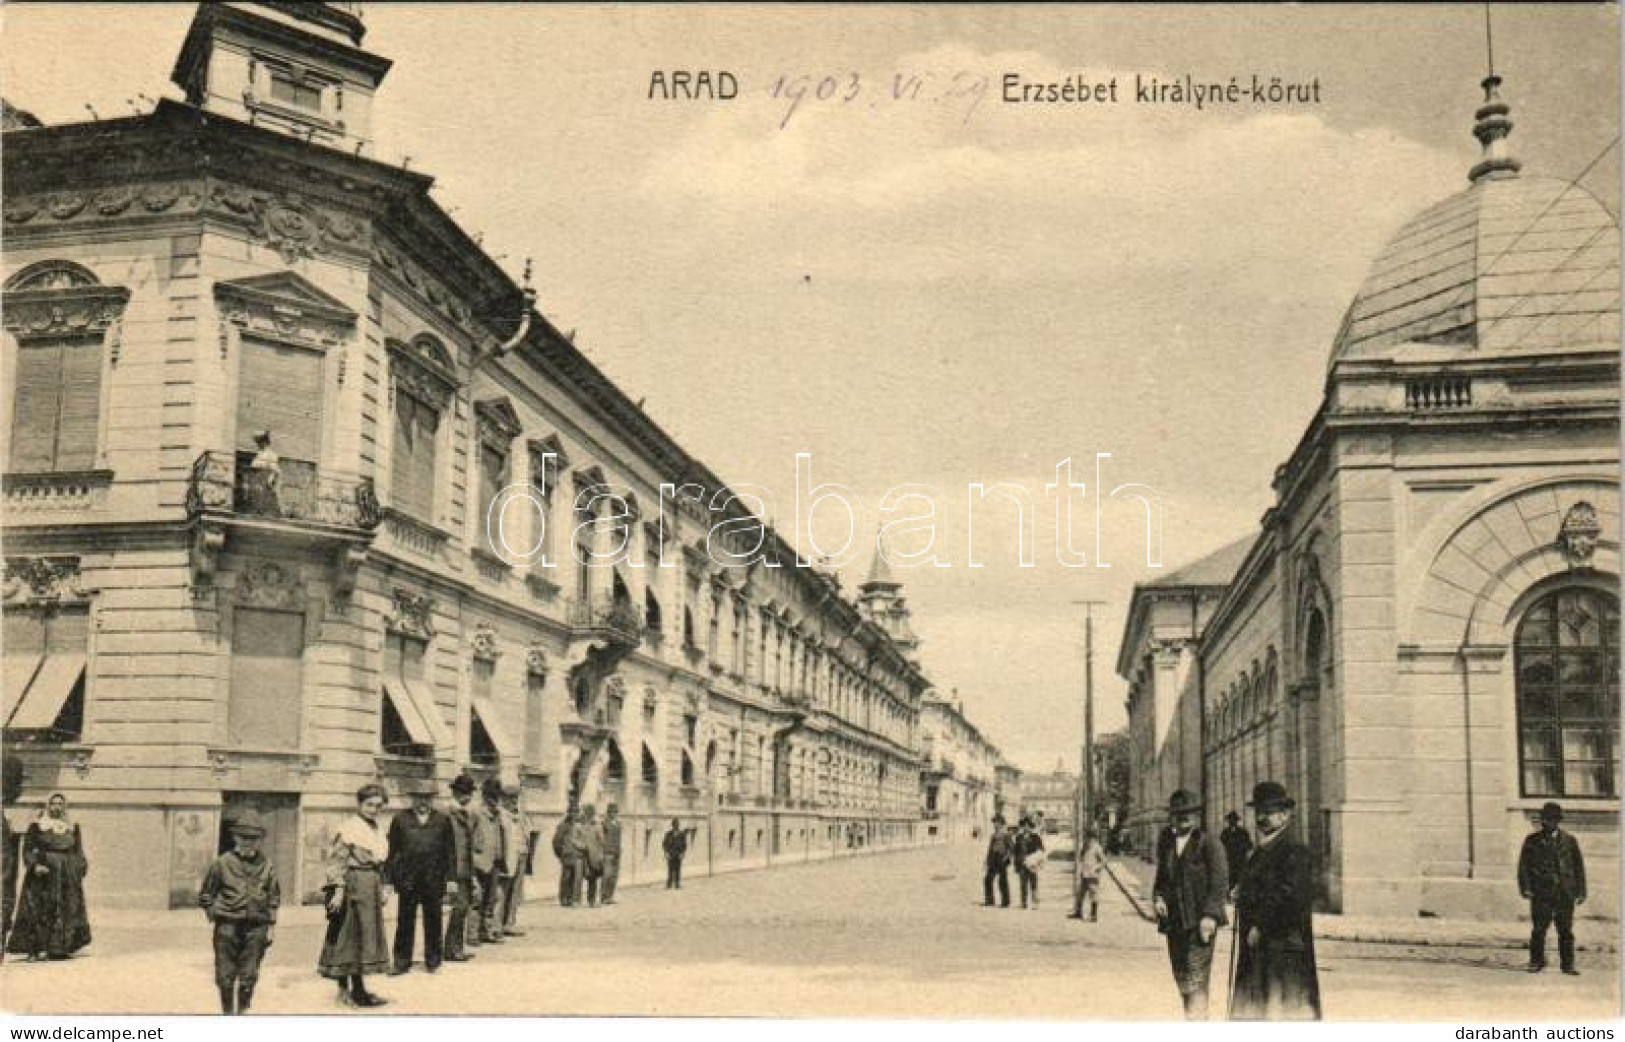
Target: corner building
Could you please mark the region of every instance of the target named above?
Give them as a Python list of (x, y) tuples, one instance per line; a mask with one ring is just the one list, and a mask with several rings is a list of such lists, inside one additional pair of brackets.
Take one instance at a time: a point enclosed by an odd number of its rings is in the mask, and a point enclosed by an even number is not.
[(1577, 182), (1525, 174), (1506, 148), (1512, 122), (1492, 75), (1473, 129), (1484, 150), (1464, 189), (1409, 220), (1376, 258), (1332, 345), (1324, 397), (1291, 457), (1274, 474), (1275, 501), (1256, 536), (1192, 566), (1190, 582), (1138, 586), (1118, 670), (1130, 683), (1137, 817), (1151, 822), (1173, 787), (1203, 788), (1209, 828), (1243, 806), (1257, 780), (1284, 782), (1297, 804), (1292, 828), (1317, 857), (1320, 908), (1360, 915), (1516, 918), (1525, 912), (1514, 875), (1520, 847), (1545, 800), (1559, 801), (1588, 861), (1588, 915), (1619, 915), (1619, 230), (1616, 218)]
[[(137, 117), (47, 127), (8, 106), (4, 144), (4, 498), (5, 752), (26, 764), (25, 807), (64, 790), (86, 832), (93, 902), (134, 907), (188, 906), (233, 805), (257, 805), (271, 823), (270, 849), (290, 895), (315, 900), (325, 842), (363, 782), (447, 784), (462, 767), (518, 785), (540, 843), (534, 872), (555, 877), (546, 837), (569, 803), (618, 804), (626, 821), (624, 877), (657, 876), (660, 836), (672, 816), (688, 827), (697, 872), (914, 843), (922, 798), (916, 728), (927, 681), (879, 618), (845, 598), (835, 577), (806, 567), (583, 356), (429, 196), (430, 177), (370, 160), (369, 107), (390, 63), (362, 49), (364, 27), (355, 4), (217, 3), (200, 6), (173, 74), (189, 98)], [(488, 517), (503, 517), (512, 550), (540, 545), (553, 565), (522, 558), (485, 538)], [(725, 520), (731, 559), (707, 549), (707, 534)], [(663, 483), (686, 489), (662, 504)]]

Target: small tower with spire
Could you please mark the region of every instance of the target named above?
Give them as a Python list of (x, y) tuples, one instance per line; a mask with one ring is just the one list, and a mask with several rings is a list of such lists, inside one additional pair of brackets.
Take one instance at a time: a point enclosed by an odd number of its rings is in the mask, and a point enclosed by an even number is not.
[(883, 530), (877, 533), (875, 554), (867, 577), (859, 588), (858, 605), (861, 615), (884, 630), (910, 661), (916, 661), (920, 641), (910, 627), (911, 612), (902, 593), (902, 584), (893, 577), (886, 555)]
[(371, 143), (371, 101), (392, 62), (360, 48), (365, 31), (358, 3), (200, 2), (171, 76), (185, 92), (188, 103), (210, 112), (288, 134), (303, 140), (364, 155)]

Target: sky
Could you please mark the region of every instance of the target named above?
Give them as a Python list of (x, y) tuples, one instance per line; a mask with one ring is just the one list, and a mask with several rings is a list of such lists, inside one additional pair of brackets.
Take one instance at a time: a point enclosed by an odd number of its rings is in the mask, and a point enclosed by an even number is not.
[[(927, 673), (1016, 764), (1034, 771), (1076, 761), (1082, 726), (1084, 601), (1093, 599), (1097, 730), (1123, 726), (1125, 685), (1114, 669), (1131, 588), (1253, 532), (1272, 499), (1270, 481), (1317, 409), (1333, 335), (1373, 256), (1411, 213), (1462, 188), (1479, 149), (1470, 132), (1487, 58), (1481, 5), (1181, 6), (595, 6), (365, 4), (366, 48), (395, 61), (375, 101), (375, 156), (436, 177), (435, 197), (515, 276), (532, 256), (541, 310), (681, 444), (725, 479), (771, 498), (768, 514), (793, 542), (842, 557), (848, 590), (865, 574), (887, 490), (932, 488), (935, 562), (892, 568), (905, 585)], [(1493, 9), (1494, 60), (1516, 126), (1509, 143), (1528, 173), (1574, 178), (1619, 211), (1619, 32), (1616, 6), (1507, 6)], [(7, 99), (51, 123), (123, 115), (180, 92), (167, 80), (194, 6), (7, 4), (2, 84)], [(1136, 102), (1135, 80), (1169, 82), (1319, 85), (1311, 102), (1191, 105)], [(1002, 101), (1008, 73), (1025, 82), (1118, 82), (1116, 102), (1021, 104)], [(727, 69), (739, 86), (734, 100), (649, 98), (654, 72)], [(809, 455), (811, 482), (845, 485), (858, 531), (846, 555), (847, 515), (826, 502), (804, 530), (796, 525), (797, 454)], [(1058, 560), (1056, 499), (1044, 489), (1071, 460), (1070, 548), (1084, 552), (1082, 568)], [(1023, 567), (1014, 502), (995, 485), (1026, 490), (1030, 567)], [(1145, 510), (1122, 485), (1150, 486), (1162, 537), (1147, 550)], [(919, 531), (893, 539), (893, 554), (925, 550)]]

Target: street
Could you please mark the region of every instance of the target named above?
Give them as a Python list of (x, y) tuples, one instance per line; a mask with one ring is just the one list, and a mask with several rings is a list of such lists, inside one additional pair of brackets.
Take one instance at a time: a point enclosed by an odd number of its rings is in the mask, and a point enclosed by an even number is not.
[[(441, 1014), (472, 1013), (1085, 1019), (1170, 1020), (1180, 1016), (1160, 937), (1107, 882), (1097, 925), (1067, 920), (1068, 865), (1052, 862), (1041, 879), (1042, 907), (1036, 911), (982, 908), (979, 848), (954, 845), (687, 880), (681, 892), (643, 886), (622, 890), (617, 906), (593, 910), (534, 903), (521, 916), (527, 936), (480, 948), (475, 962), (369, 982), (392, 1002), (384, 1013)], [(1569, 1020), (1618, 1016), (1617, 956), (1582, 953), (1582, 978), (1526, 974), (1521, 951), (1326, 942), (1319, 949), (1325, 1011), (1330, 1019)], [(0, 1000), (8, 1011), (28, 1013), (205, 1013), (217, 1010), (207, 927), (200, 912), (120, 913), (92, 920), (95, 944), (69, 962), (35, 964), (8, 962), (0, 971)], [(322, 926), (312, 910), (300, 909), (281, 925), (258, 989), (256, 1013), (339, 1013), (332, 985), (313, 972)], [(1214, 1008), (1222, 1015), (1227, 942), (1214, 957)]]

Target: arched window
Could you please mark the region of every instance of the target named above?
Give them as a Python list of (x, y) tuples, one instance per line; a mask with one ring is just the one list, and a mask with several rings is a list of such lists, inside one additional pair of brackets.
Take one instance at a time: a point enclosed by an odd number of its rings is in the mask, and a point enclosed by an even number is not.
[(1619, 716), (1618, 599), (1610, 593), (1590, 588), (1568, 588), (1547, 594), (1534, 603), (1517, 626), (1515, 658), (1521, 787), (1523, 797), (1613, 797), (1617, 792), (1618, 720)]
[(658, 782), (658, 769), (656, 761), (649, 747), (645, 743), (642, 747), (641, 766), (641, 782), (648, 787), (654, 787)]
[(685, 749), (681, 754), (681, 773), (680, 782), (682, 786), (692, 788), (695, 784), (695, 771), (693, 759)]
[(618, 744), (612, 740), (607, 745), (607, 759), (605, 771), (605, 780), (611, 784), (620, 784), (625, 782), (626, 770), (624, 759)]

